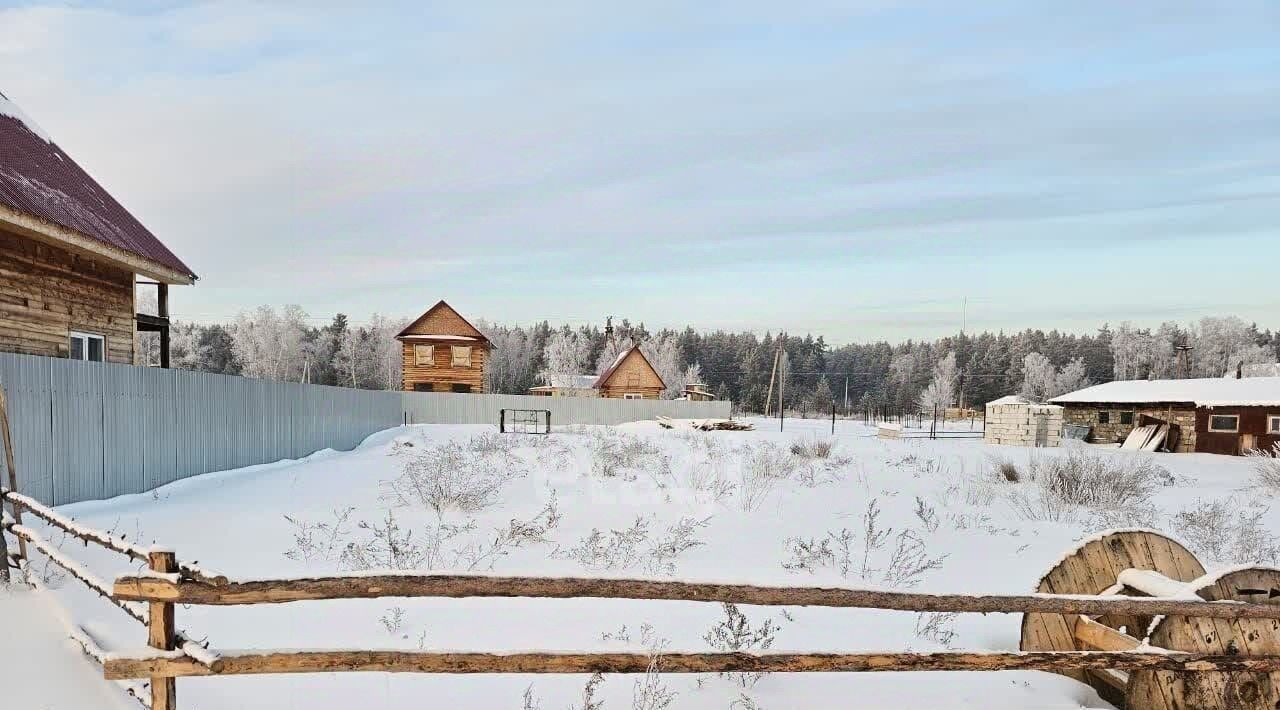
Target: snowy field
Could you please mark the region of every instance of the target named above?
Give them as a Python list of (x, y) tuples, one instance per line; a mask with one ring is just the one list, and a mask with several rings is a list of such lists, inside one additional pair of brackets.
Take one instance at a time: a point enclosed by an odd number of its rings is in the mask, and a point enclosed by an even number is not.
[[(238, 578), (294, 576), (383, 568), (492, 571), (501, 574), (631, 576), (806, 585), (872, 586), (948, 592), (1026, 592), (1064, 551), (1092, 531), (1118, 526), (1153, 526), (1182, 538), (1210, 569), (1237, 562), (1276, 562), (1279, 517), (1267, 507), (1268, 495), (1252, 488), (1250, 460), (1206, 455), (1135, 454), (1088, 446), (1043, 450), (985, 446), (979, 439), (882, 441), (860, 423), (840, 422), (834, 437), (826, 421), (788, 420), (786, 433), (760, 419), (754, 432), (665, 431), (654, 423), (560, 429), (550, 436), (498, 435), (491, 426), (414, 426), (374, 434), (358, 450), (196, 477), (144, 494), (62, 508), (86, 524), (173, 547), (181, 559)], [(723, 605), (619, 600), (379, 599), (241, 607), (178, 607), (178, 626), (220, 648), (366, 648), (494, 650), (744, 650), (805, 651), (1017, 649), (1018, 615), (920, 616), (906, 612), (742, 607), (735, 626)], [(503, 708), (1055, 708), (1108, 707), (1090, 688), (1048, 673), (1014, 672), (686, 676), (462, 676), (343, 674), (179, 679), (179, 703), (198, 710), (420, 708), (425, 698), (452, 707)], [(112, 651), (143, 646), (145, 631), (73, 582), (48, 572), (61, 603)], [(113, 556), (66, 541), (64, 549), (108, 579), (132, 569)], [(94, 667), (72, 658), (68, 675)]]

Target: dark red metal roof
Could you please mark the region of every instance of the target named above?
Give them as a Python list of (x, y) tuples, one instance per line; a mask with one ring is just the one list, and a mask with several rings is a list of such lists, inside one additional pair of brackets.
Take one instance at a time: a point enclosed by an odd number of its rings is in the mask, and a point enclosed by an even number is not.
[[(19, 118), (0, 112), (0, 204), (74, 231), (95, 240), (194, 278), (194, 273), (60, 148), (31, 129)], [(0, 103), (7, 100), (0, 93)]]

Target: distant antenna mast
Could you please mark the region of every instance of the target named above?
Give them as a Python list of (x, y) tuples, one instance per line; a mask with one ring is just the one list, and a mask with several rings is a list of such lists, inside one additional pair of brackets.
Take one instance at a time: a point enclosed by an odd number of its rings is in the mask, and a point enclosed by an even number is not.
[(965, 333), (967, 329), (967, 296), (962, 299), (962, 323), (961, 334)]

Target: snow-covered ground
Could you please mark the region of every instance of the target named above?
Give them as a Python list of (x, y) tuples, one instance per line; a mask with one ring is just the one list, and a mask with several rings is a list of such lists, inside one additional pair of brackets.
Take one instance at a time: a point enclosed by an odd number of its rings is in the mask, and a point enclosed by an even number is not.
[(117, 688), (104, 682), (100, 671), (83, 657), (77, 644), (70, 640), (59, 616), (66, 612), (56, 606), (57, 601), (17, 584), (7, 589), (0, 587), (0, 624), (3, 629), (3, 640), (0, 644), (0, 685), (4, 690), (4, 707), (46, 710), (135, 710), (139, 705)]
[[(753, 433), (665, 430), (652, 423), (559, 429), (550, 437), (499, 435), (489, 426), (414, 426), (375, 434), (357, 450), (197, 477), (146, 494), (62, 508), (86, 524), (175, 548), (180, 558), (237, 578), (293, 576), (386, 567), (492, 571), (505, 574), (641, 576), (805, 585), (896, 586), (931, 591), (1028, 592), (1061, 553), (1092, 530), (1127, 525), (1151, 525), (1187, 537), (1208, 567), (1275, 554), (1270, 535), (1280, 521), (1250, 484), (1248, 460), (1207, 455), (1136, 454), (1092, 447), (1040, 450), (987, 446), (977, 439), (884, 441), (858, 422), (840, 422), (834, 437), (826, 421), (788, 420), (785, 433), (762, 419)], [(179, 607), (178, 626), (223, 648), (326, 648), (625, 650), (705, 651), (727, 612), (718, 604), (614, 600), (380, 599), (240, 607)], [(1108, 707), (1089, 688), (1049, 673), (775, 674), (760, 678), (660, 675), (672, 708), (1059, 708)], [(180, 702), (205, 710), (259, 707), (346, 710), (353, 707), (418, 708), (426, 697), (457, 707), (582, 707), (586, 676), (432, 676), (370, 673), (180, 679)], [(1016, 615), (920, 617), (910, 613), (831, 609), (742, 607), (752, 632), (765, 628), (773, 651), (1017, 649), (1019, 620)], [(1110, 465), (1157, 464), (1172, 475), (1147, 472), (1139, 494), (1119, 504), (1076, 507), (1045, 502), (1036, 484), (1026, 481), (1028, 464), (1072, 456), (1101, 457)], [(111, 651), (144, 646), (145, 631), (71, 580), (56, 592), (71, 614)], [(613, 675), (596, 687), (605, 708), (664, 707), (660, 702), (636, 705), (637, 677)], [(106, 553), (67, 542), (64, 549), (107, 578), (137, 569)], [(475, 476), (452, 487), (468, 495), (444, 496), (435, 465)], [(792, 443), (810, 447), (830, 440), (835, 445), (827, 458), (792, 454)], [(1012, 484), (997, 472), (996, 458), (1014, 465), (1024, 481)], [(67, 654), (76, 674), (91, 667)]]

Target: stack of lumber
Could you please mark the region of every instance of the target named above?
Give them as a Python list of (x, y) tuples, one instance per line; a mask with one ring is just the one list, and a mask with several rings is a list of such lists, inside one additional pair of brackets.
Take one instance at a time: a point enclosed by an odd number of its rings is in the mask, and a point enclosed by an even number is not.
[(752, 424), (731, 419), (674, 419), (660, 415), (657, 419), (658, 424), (666, 429), (685, 428), (690, 428), (703, 431), (749, 431), (755, 429)]
[(1161, 449), (1169, 435), (1169, 426), (1165, 424), (1148, 424), (1135, 428), (1128, 436), (1120, 448), (1128, 450), (1137, 450), (1153, 452)]

